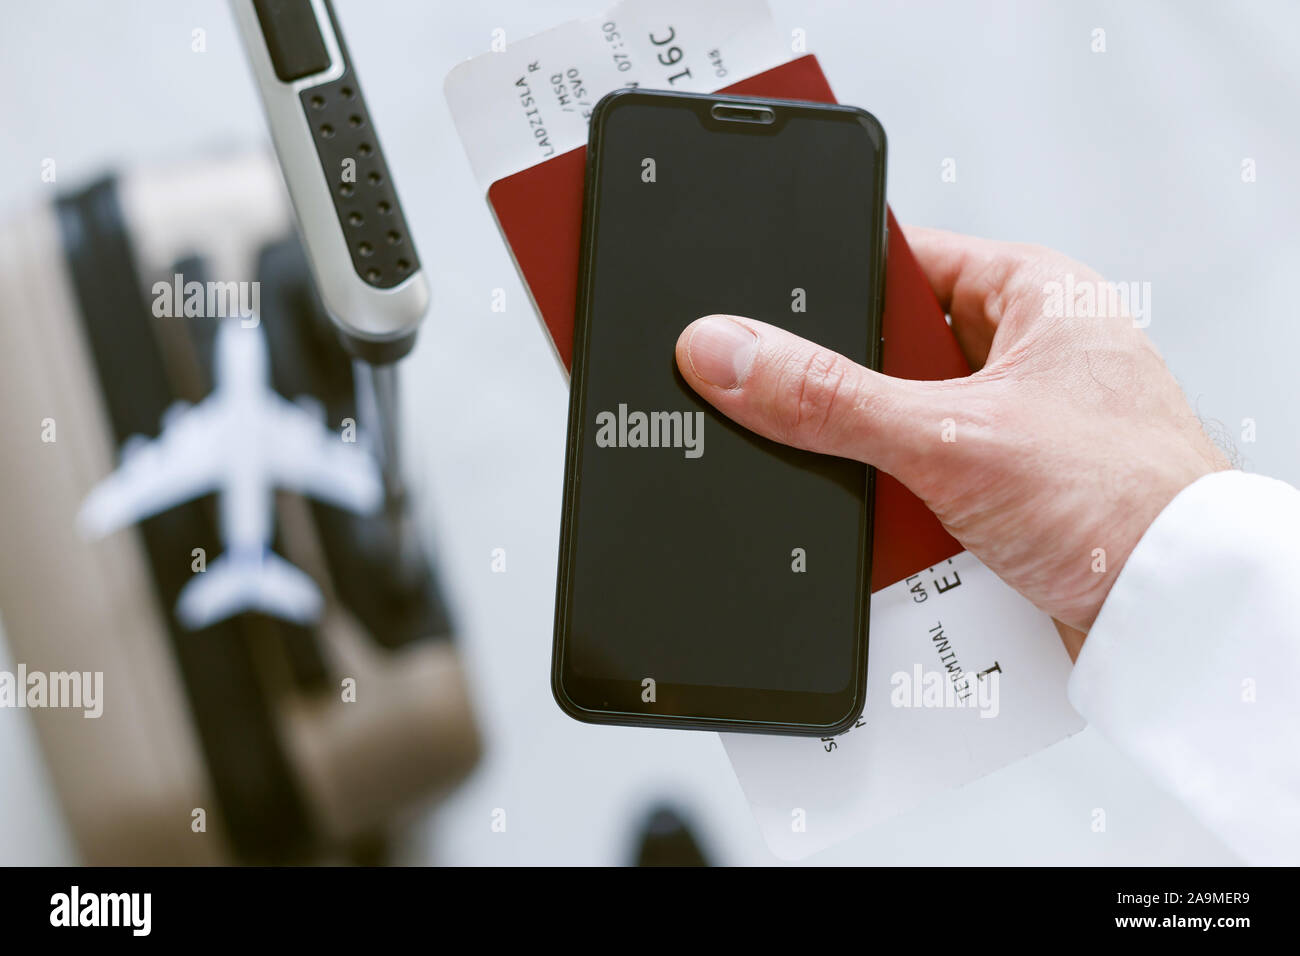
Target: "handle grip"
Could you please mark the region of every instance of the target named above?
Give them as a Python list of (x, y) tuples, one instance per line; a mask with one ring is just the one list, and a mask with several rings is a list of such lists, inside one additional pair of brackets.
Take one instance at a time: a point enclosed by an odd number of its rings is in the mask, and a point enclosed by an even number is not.
[(431, 297), (398, 196), (330, 0), (231, 0), (236, 19), (263, 102), (276, 152), (293, 204), (312, 271), (326, 307), (353, 355), (379, 365), (394, 361), (409, 352)]

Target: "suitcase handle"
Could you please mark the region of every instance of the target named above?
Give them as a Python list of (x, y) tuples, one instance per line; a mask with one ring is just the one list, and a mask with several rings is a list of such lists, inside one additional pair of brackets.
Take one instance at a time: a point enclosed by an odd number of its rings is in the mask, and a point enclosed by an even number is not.
[(326, 307), (350, 353), (372, 364), (389, 365), (409, 352), (430, 302), (430, 292), (385, 158), (330, 0), (231, 0), (236, 19), (257, 85), (314, 277)]

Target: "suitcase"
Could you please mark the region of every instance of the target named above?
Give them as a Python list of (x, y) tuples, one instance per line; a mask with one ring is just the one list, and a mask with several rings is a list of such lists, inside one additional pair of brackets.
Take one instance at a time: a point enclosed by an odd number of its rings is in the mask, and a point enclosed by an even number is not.
[(399, 827), (463, 778), (478, 760), (479, 741), (452, 624), (429, 559), (393, 534), (393, 520), (410, 522), (409, 510), (364, 517), (285, 492), (276, 495), (274, 551), (310, 575), (324, 596), (324, 610), (310, 626), (246, 612), (191, 632), (176, 618), (176, 597), (192, 573), (194, 549), (221, 554), (215, 494), (184, 503), (98, 541), (87, 540), (75, 520), (90, 489), (113, 470), (131, 435), (155, 436), (174, 401), (199, 402), (212, 387), (213, 319), (157, 315), (157, 282), (255, 279), (275, 391), (321, 411), (331, 429), (356, 416), (351, 368), (314, 291), (276, 167), (269, 156), (253, 155), (105, 178), (22, 214), (0, 230), (0, 426), (8, 439), (0, 481), (0, 613), (12, 658), (31, 672), (103, 672), (103, 716), (89, 720), (77, 709), (28, 708), (50, 776), (86, 864), (383, 862)]

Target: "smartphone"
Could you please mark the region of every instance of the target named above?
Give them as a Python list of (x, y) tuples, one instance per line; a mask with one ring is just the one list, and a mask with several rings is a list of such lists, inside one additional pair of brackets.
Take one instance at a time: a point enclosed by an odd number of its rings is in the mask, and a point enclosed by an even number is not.
[(878, 369), (884, 276), (886, 139), (878, 120), (857, 108), (744, 97), (627, 90), (605, 96), (590, 120), (578, 310), (576, 317), (552, 670), (552, 692), (563, 710), (581, 721), (637, 726), (827, 736), (851, 728), (865, 704), (874, 473), (861, 463), (790, 449), (742, 429), (714, 411), (688, 387), (675, 367), (674, 344), (689, 322), (712, 313), (738, 314), (780, 326)]

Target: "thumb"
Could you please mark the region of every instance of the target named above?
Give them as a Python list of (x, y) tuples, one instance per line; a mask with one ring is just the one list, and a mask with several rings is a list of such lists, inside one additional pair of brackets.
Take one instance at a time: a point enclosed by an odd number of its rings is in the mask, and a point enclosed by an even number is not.
[(683, 331), (676, 344), (676, 361), (683, 376), (695, 391), (727, 417), (764, 437), (801, 449), (858, 460), (876, 466), (906, 482), (909, 463), (918, 460), (937, 404), (932, 383), (891, 378), (862, 366), (837, 353), (771, 325), (743, 317), (712, 315), (696, 320)]

